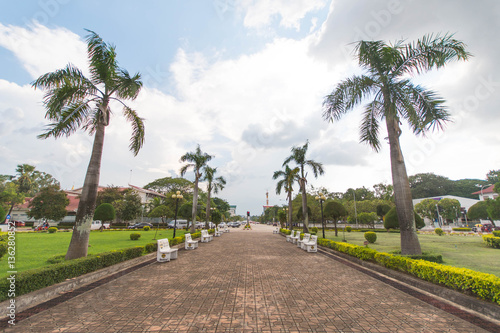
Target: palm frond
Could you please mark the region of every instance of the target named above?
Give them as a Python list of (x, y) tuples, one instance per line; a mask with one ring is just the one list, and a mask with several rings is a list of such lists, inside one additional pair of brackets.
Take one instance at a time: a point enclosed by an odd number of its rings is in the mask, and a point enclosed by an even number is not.
[(346, 113), (354, 108), (354, 106), (361, 102), (364, 98), (368, 98), (378, 84), (373, 79), (367, 76), (354, 76), (347, 79), (338, 84), (332, 94), (326, 96), (323, 102), (323, 119), (331, 121), (338, 120)]
[(51, 137), (59, 137), (64, 135), (68, 136), (75, 132), (80, 126), (86, 120), (91, 109), (88, 103), (82, 102), (76, 102), (65, 108), (59, 111), (59, 119), (53, 119), (57, 121), (47, 125), (47, 131), (39, 135), (38, 138), (45, 139)]
[(313, 170), (313, 173), (316, 179), (317, 178), (319, 174), (320, 175), (324, 174), (323, 164), (322, 163), (311, 160), (308, 160), (304, 163), (308, 166)]
[(379, 101), (374, 101), (369, 103), (365, 108), (363, 119), (361, 124), (360, 133), (360, 141), (368, 143), (374, 150), (378, 152), (381, 147), (379, 139), (379, 120), (383, 114), (383, 106)]
[(129, 73), (125, 69), (120, 69), (115, 83), (115, 87), (113, 91), (119, 98), (128, 99), (134, 100), (138, 95), (141, 89), (143, 84), (140, 80), (142, 76), (138, 73), (131, 77)]
[(125, 118), (131, 123), (132, 127), (132, 134), (130, 142), (129, 148), (133, 153), (135, 157), (144, 144), (145, 136), (145, 129), (143, 119), (139, 117), (136, 111), (124, 105), (123, 111)]
[(115, 47), (104, 42), (100, 36), (91, 30), (86, 30), (90, 33), (87, 37), (87, 47), (90, 65), (90, 70), (93, 83), (103, 83), (111, 86), (114, 79), (115, 80), (117, 74), (118, 66), (116, 55)]
[(181, 167), (180, 171), (180, 175), (183, 176), (184, 176), (187, 171), (190, 167), (195, 167), (195, 165), (191, 163), (189, 163)]
[(428, 71), (434, 67), (439, 68), (445, 66), (449, 61), (456, 60), (468, 60), (472, 55), (465, 50), (466, 46), (464, 43), (453, 38), (453, 34), (438, 35), (428, 34), (415, 42), (407, 44), (401, 52), (401, 59), (394, 67), (392, 71), (394, 75), (399, 76), (405, 74), (419, 74)]

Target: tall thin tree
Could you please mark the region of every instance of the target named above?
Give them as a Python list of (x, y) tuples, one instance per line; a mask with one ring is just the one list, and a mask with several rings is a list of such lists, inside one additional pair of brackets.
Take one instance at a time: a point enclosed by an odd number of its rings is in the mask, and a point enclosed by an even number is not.
[(290, 230), (293, 230), (292, 223), (292, 202), (293, 184), (300, 179), (299, 174), (300, 170), (299, 166), (292, 169), (287, 165), (285, 165), (285, 170), (281, 170), (275, 171), (273, 175), (273, 179), (276, 180), (280, 178), (276, 185), (276, 193), (279, 195), (283, 189), (287, 193), (288, 207), (288, 225)]
[(471, 56), (465, 49), (464, 43), (453, 38), (453, 34), (441, 36), (426, 35), (415, 42), (406, 44), (401, 40), (392, 45), (381, 41), (361, 41), (356, 44), (355, 50), (359, 64), (364, 69), (366, 74), (352, 77), (340, 82), (331, 94), (325, 97), (323, 118), (331, 122), (338, 120), (346, 113), (365, 100), (372, 100), (366, 105), (360, 129), (360, 140), (367, 143), (376, 151), (380, 150), (379, 132), (380, 122), (385, 121), (390, 149), (391, 166), (395, 200), (401, 233), (401, 254), (421, 254), (421, 248), (416, 232), (412, 200), (407, 173), (400, 144), (401, 126), (402, 119), (406, 121), (415, 134), (423, 134), (433, 129), (442, 129), (450, 117), (443, 100), (434, 92), (412, 83), (410, 76), (445, 66), (451, 60), (466, 60)]
[(180, 172), (181, 176), (184, 176), (188, 169), (192, 168), (194, 172), (195, 176), (192, 211), (192, 218), (191, 231), (193, 234), (196, 230), (195, 228), (196, 221), (198, 198), (199, 182), (203, 175), (202, 171), (206, 164), (214, 157), (208, 154), (201, 151), (200, 145), (199, 144), (194, 152), (188, 152), (180, 158), (180, 162), (189, 162), (180, 168)]
[(124, 100), (134, 100), (141, 90), (142, 84), (139, 73), (132, 76), (124, 69), (119, 67), (116, 57), (115, 47), (104, 42), (95, 32), (88, 30), (89, 34), (87, 38), (87, 47), (89, 62), (90, 78), (85, 77), (81, 71), (69, 63), (65, 68), (40, 76), (31, 86), (47, 90), (44, 99), (44, 104), (46, 111), (45, 117), (51, 121), (44, 133), (37, 137), (43, 139), (54, 137), (69, 136), (80, 128), (95, 136), (90, 160), (87, 170), (77, 212), (75, 224), (66, 259), (72, 259), (87, 256), (89, 234), (95, 208), (100, 174), (101, 160), (104, 142), (105, 128), (109, 125), (112, 113), (110, 103), (115, 102), (123, 107), (123, 114), (128, 122), (132, 124), (132, 135), (129, 147), (133, 154), (137, 155), (144, 142), (144, 125), (143, 121), (134, 110), (125, 104)]
[(291, 155), (284, 160), (283, 166), (284, 166), (293, 161), (297, 164), (300, 170), (300, 177), (298, 180), (302, 196), (302, 213), (304, 222), (303, 227), (304, 232), (309, 232), (309, 215), (307, 207), (307, 201), (306, 186), (307, 182), (305, 170), (306, 166), (310, 167), (313, 171), (314, 177), (316, 178), (320, 175), (324, 174), (322, 163), (311, 160), (307, 160), (306, 156), (309, 144), (308, 140), (304, 145), (300, 147), (295, 146), (291, 148)]
[(206, 215), (205, 228), (208, 229), (209, 227), (208, 223), (211, 215), (210, 213), (211, 207), (211, 196), (212, 190), (216, 194), (224, 188), (226, 184), (226, 180), (223, 176), (215, 177), (216, 171), (217, 173), (217, 168), (213, 168), (207, 165), (204, 169), (205, 176), (204, 176), (203, 180), (207, 181), (207, 194)]

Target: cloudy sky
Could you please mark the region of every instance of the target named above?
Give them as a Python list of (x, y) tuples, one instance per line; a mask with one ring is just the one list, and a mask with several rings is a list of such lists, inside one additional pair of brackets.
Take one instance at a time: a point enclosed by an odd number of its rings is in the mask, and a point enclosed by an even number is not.
[(456, 38), (464, 41), (474, 57), (470, 61), (451, 64), (446, 68), (417, 77), (415, 81), (440, 93), (446, 100), (454, 120), (443, 132), (415, 138), (404, 125), (402, 144), (409, 174), (432, 172), (454, 179), (483, 178), (489, 170), (500, 168), (500, 112), (500, 76), (498, 34), (500, 30), (500, 2), (493, 0), (466, 1), (446, 0), (439, 1), (261, 0), (153, 0), (145, 2), (126, 0), (24, 0), (1, 2), (0, 10), (0, 174), (13, 174), (17, 164), (30, 163), (57, 178), (65, 189), (82, 186), (93, 139), (81, 131), (68, 138), (38, 140), (46, 124), (42, 102), (43, 92), (31, 88), (31, 82), (44, 73), (64, 67), (69, 62), (83, 69), (87, 68), (85, 29), (96, 31), (105, 41), (116, 45), (119, 64), (130, 72), (142, 74), (144, 87), (139, 97), (132, 105), (146, 121), (146, 144), (136, 158), (127, 150), (131, 130), (117, 108), (106, 134), (101, 176), (101, 185), (144, 185), (158, 178), (178, 175), (180, 156), (200, 144), (203, 151), (216, 155), (211, 163), (229, 182), (220, 196), (238, 206), (237, 213), (261, 213), (267, 190), (272, 204), (284, 204), (286, 195), (276, 196), (272, 173), (280, 169), (292, 146), (310, 141), (309, 157), (324, 164), (326, 174), (316, 179), (309, 177), (309, 184), (337, 191), (391, 181), (388, 146), (377, 153), (359, 142), (360, 107), (334, 124), (322, 120), (322, 102), (340, 80), (360, 72), (352, 54), (352, 43), (359, 40), (414, 40), (428, 33), (455, 33)]

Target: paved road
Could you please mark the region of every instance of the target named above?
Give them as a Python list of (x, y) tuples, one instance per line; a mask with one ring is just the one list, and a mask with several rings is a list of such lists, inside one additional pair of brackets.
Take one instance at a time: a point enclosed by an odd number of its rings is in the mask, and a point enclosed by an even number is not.
[(432, 306), (343, 264), (318, 253), (306, 253), (272, 232), (272, 227), (255, 225), (252, 231), (234, 229), (211, 242), (201, 244), (197, 250), (179, 252), (179, 259), (166, 263), (153, 263), (19, 322), (14, 328), (8, 328), (8, 332), (371, 332), (486, 332), (477, 326)]

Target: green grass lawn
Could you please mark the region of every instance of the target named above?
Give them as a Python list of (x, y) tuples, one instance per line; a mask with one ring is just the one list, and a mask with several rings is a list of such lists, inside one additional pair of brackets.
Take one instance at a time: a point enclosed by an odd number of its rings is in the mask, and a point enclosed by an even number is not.
[[(445, 235), (441, 236), (426, 234), (419, 234), (422, 251), (443, 255), (444, 264), (459, 267), (468, 268), (477, 271), (493, 274), (500, 277), (500, 249), (496, 249), (486, 246), (481, 237), (474, 236), (468, 237), (453, 235)], [(373, 244), (367, 246), (380, 252), (390, 252), (396, 250), (400, 250), (400, 234), (396, 233), (391, 233), (377, 232), (377, 241)], [(365, 240), (363, 232), (345, 233), (347, 242), (353, 244), (362, 246)], [(342, 232), (340, 228), (337, 238), (332, 230), (325, 233), (326, 238), (338, 241), (342, 241)], [(318, 233), (321, 237), (321, 229)]]
[[(50, 257), (58, 255), (64, 255), (67, 251), (71, 238), (72, 232), (57, 232), (53, 234), (45, 233), (30, 233), (18, 232), (16, 235), (16, 268), (17, 272), (49, 265), (46, 261)], [(140, 230), (127, 230), (123, 231), (92, 231), (90, 234), (88, 254), (95, 254), (137, 246), (143, 246), (146, 244), (154, 242), (155, 230), (146, 231)], [(7, 276), (7, 254), (0, 259), (0, 278)], [(155, 239), (168, 238), (172, 238), (173, 234), (173, 230), (160, 229)], [(129, 234), (133, 232), (141, 233), (141, 237), (135, 241), (130, 240)], [(176, 230), (176, 236), (180, 236), (184, 234), (185, 230)]]

